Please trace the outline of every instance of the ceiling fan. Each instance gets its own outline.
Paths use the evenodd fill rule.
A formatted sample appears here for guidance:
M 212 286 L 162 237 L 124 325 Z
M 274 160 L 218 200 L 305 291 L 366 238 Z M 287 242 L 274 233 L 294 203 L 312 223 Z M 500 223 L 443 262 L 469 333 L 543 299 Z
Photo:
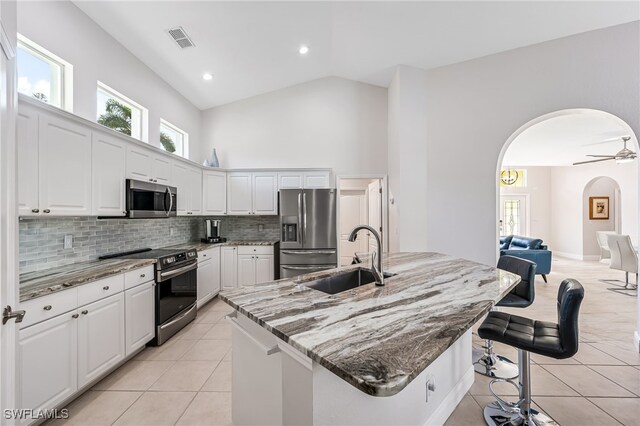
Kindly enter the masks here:
M 627 148 L 627 142 L 632 138 L 629 136 L 624 136 L 612 139 L 611 140 L 622 139 L 624 148 L 613 155 L 586 155 L 589 157 L 593 157 L 596 159 L 578 162 L 574 162 L 573 165 L 578 165 L 598 162 L 612 160 L 616 160 L 616 162 L 620 164 L 630 162 L 637 158 L 637 154 L 636 153 Z M 605 142 L 610 141 L 610 140 L 606 140 Z

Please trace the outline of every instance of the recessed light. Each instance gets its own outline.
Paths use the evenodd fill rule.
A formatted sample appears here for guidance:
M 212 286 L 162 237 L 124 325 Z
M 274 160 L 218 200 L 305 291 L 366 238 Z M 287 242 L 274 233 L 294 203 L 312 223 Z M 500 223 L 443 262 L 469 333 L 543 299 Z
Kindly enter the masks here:
M 202 80 L 208 81 L 213 79 L 213 75 L 210 73 L 204 73 L 202 77 L 204 79 Z
M 301 45 L 299 49 L 299 53 L 302 55 L 306 55 L 309 51 L 309 47 L 306 45 Z

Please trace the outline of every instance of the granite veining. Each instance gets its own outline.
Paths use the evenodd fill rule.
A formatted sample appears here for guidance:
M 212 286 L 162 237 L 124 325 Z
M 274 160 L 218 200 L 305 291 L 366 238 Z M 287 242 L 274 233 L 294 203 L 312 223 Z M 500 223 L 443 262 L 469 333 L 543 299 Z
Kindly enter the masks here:
M 82 262 L 45 270 L 26 273 L 20 275 L 20 302 L 43 296 L 87 283 L 119 274 L 155 263 L 154 259 L 109 259 L 107 260 L 98 260 L 86 262 Z
M 375 396 L 390 396 L 399 392 L 405 387 L 468 330 L 520 281 L 519 276 L 486 265 L 437 253 L 396 253 L 384 259 L 385 271 L 398 274 L 385 280 L 385 286 L 365 285 L 352 290 L 330 295 L 305 286 L 303 282 L 334 275 L 359 266 L 342 268 L 225 291 L 220 294 L 221 299 L 238 311 L 363 392 Z

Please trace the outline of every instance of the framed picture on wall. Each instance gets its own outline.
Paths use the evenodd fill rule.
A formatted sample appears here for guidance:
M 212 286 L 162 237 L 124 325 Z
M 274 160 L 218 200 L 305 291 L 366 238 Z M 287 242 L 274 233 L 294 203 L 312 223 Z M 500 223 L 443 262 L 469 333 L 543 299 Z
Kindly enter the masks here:
M 609 220 L 609 197 L 605 196 L 600 196 L 598 197 L 589 197 L 589 220 Z

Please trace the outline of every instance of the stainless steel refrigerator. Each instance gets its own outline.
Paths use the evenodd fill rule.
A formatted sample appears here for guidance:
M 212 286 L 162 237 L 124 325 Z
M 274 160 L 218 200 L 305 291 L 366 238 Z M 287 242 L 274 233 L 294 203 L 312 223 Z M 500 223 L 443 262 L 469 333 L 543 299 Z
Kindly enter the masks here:
M 280 252 L 280 279 L 337 267 L 336 205 L 336 189 L 286 189 L 279 192 L 279 204 L 281 235 Z

